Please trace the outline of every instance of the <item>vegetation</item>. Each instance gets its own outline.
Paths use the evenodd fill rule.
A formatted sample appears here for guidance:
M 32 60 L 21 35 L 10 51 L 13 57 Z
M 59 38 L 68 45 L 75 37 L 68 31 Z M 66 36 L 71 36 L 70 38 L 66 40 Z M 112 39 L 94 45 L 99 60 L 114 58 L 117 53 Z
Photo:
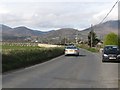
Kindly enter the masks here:
M 80 47 L 78 48 L 82 48 L 92 52 L 99 52 L 99 48 L 91 47 L 93 48 L 90 47 L 86 44 L 80 44 L 76 46 Z
M 27 46 L 29 47 L 14 46 L 3 46 L 2 57 L 2 71 L 5 72 L 7 71 L 16 69 L 29 66 L 32 65 L 44 62 L 58 56 L 62 55 L 64 50 L 63 48 L 57 48 L 59 47 L 53 48 L 46 48 L 32 47 L 34 48 Z
M 88 35 L 88 45 L 91 47 L 95 47 L 96 46 L 99 41 L 100 43 L 100 41 L 97 37 L 95 32 L 92 30 L 91 30 Z
M 118 35 L 114 33 L 110 33 L 107 35 L 106 36 L 104 40 L 104 45 L 118 45 L 119 40 L 118 39 Z

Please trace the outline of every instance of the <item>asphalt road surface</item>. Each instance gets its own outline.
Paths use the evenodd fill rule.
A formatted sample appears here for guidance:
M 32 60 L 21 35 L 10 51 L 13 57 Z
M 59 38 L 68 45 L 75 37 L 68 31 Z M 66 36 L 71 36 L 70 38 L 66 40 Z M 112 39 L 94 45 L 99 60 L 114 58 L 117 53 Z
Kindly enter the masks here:
M 10 73 L 4 74 L 2 80 L 3 78 L 3 88 L 118 88 L 118 64 L 116 63 L 102 63 L 101 56 L 100 54 L 94 54 L 85 50 L 81 49 L 80 50 L 80 55 L 78 56 L 63 56 L 65 55 L 56 58 L 50 61 L 40 64 L 27 68 L 23 69 Z

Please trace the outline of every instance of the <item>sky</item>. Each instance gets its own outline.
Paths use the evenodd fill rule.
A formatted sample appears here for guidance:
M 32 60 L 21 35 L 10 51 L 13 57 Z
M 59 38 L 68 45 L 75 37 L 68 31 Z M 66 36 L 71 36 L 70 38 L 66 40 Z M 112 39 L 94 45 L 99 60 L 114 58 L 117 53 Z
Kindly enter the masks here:
M 0 3 L 0 23 L 3 24 L 7 25 L 11 27 L 25 26 L 31 29 L 37 30 L 44 31 L 56 30 L 62 28 L 73 28 L 77 29 L 82 30 L 89 27 L 92 23 L 94 25 L 100 23 L 101 21 L 109 11 L 112 7 L 115 4 L 116 0 L 78 0 L 1 0 Z M 116 6 L 110 14 L 106 19 L 105 21 L 112 20 L 117 20 L 118 18 L 118 5 L 116 5 Z

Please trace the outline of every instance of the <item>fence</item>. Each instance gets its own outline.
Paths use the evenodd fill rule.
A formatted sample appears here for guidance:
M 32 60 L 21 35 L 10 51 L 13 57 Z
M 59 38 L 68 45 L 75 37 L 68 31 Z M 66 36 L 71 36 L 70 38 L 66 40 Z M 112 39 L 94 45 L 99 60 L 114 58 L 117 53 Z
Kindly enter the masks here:
M 38 46 L 38 43 L 24 43 L 26 42 L 22 43 L 20 43 L 16 42 L 18 43 L 13 42 L 15 43 L 9 42 L 2 42 L 2 45 L 6 45 L 13 46 Z

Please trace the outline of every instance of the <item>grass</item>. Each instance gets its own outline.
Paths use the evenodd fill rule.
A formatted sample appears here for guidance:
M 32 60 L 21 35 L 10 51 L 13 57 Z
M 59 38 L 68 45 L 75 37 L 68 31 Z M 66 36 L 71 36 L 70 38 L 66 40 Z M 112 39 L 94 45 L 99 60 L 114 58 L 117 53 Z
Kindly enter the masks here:
M 27 47 L 27 46 L 22 47 L 24 46 L 3 46 L 2 55 L 2 72 L 4 72 L 16 69 L 30 66 L 36 64 L 44 62 L 49 60 L 55 57 L 62 55 L 64 50 L 63 48 L 57 48 L 59 47 L 53 48 L 42 48 L 35 46 L 36 47 L 30 46 Z
M 90 48 L 88 45 L 84 44 L 78 44 L 80 45 L 76 45 L 79 47 L 87 50 L 93 52 L 99 52 L 99 48 L 95 48 L 95 47 Z

